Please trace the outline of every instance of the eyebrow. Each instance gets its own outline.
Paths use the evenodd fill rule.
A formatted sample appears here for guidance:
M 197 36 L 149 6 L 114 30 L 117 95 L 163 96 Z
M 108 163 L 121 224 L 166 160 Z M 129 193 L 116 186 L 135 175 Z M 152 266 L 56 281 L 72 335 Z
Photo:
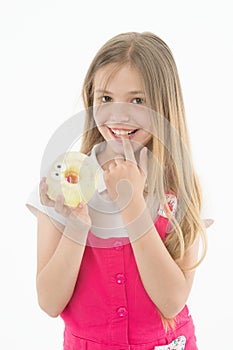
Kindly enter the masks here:
M 138 94 L 144 94 L 145 96 L 145 92 L 140 90 L 135 90 L 127 92 L 127 94 L 133 95 Z M 104 93 L 108 94 L 113 95 L 113 93 L 107 90 L 98 89 L 94 91 L 96 92 L 94 93 Z

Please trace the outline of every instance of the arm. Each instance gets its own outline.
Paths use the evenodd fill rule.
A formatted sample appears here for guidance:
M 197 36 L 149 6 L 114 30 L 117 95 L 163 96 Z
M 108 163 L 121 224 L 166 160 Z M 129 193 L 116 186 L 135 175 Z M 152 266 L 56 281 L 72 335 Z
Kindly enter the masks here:
M 36 282 L 39 306 L 52 317 L 57 317 L 64 308 L 70 299 L 74 289 L 85 248 L 85 242 L 88 231 L 88 225 L 80 225 L 80 220 L 76 222 L 72 221 L 75 225 L 75 229 L 70 221 L 62 232 L 47 215 L 39 211 L 38 214 L 38 231 L 37 254 L 37 275 Z M 87 216 L 87 207 L 75 209 L 76 213 L 75 217 L 82 216 Z M 46 195 L 46 187 L 44 190 L 44 199 Z M 52 205 L 59 207 L 57 203 Z
M 147 211 L 144 198 L 138 198 L 135 196 L 128 206 L 122 212 L 122 216 L 130 237 L 132 247 L 137 264 L 141 279 L 145 289 L 152 300 L 166 318 L 173 318 L 184 307 L 190 292 L 193 282 L 195 271 L 183 272 L 180 267 L 187 267 L 196 264 L 198 253 L 198 240 L 196 240 L 191 248 L 186 253 L 183 261 L 174 261 L 167 250 L 158 233 L 149 214 L 141 221 L 139 226 L 135 222 L 131 230 L 131 224 L 137 216 L 139 217 L 141 213 Z M 133 235 L 135 232 L 135 227 L 139 227 L 141 232 L 145 233 L 136 239 Z M 148 221 L 152 222 L 148 226 Z

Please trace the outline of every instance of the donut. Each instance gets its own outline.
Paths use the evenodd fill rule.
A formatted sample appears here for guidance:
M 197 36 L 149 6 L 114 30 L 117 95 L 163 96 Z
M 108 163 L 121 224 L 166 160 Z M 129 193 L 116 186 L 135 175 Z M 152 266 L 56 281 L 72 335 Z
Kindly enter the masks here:
M 69 152 L 59 155 L 49 169 L 47 174 L 46 181 L 48 185 L 47 195 L 48 195 L 50 199 L 55 200 L 60 193 L 64 196 L 64 204 L 65 204 L 71 207 L 77 207 L 80 202 L 87 203 L 93 196 L 99 185 L 99 168 L 89 156 L 80 152 L 75 151 Z

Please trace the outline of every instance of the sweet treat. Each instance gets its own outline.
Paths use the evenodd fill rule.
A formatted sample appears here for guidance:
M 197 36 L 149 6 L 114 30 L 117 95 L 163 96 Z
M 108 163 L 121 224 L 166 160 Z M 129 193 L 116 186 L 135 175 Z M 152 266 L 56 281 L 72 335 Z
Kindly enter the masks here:
M 47 175 L 46 182 L 48 185 L 47 195 L 53 200 L 55 200 L 60 193 L 64 196 L 65 204 L 72 207 L 76 207 L 81 202 L 87 203 L 92 197 L 97 189 L 99 182 L 99 168 L 90 157 L 80 152 L 68 152 L 61 155 L 57 158 L 50 168 Z

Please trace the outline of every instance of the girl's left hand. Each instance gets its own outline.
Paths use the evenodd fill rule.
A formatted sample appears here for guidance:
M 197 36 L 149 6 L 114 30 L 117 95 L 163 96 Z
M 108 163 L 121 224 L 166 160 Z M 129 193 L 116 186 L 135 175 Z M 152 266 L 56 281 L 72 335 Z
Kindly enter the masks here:
M 122 209 L 129 204 L 133 199 L 139 200 L 143 198 L 143 194 L 144 188 L 146 182 L 147 174 L 147 148 L 143 147 L 140 152 L 139 161 L 138 165 L 135 157 L 133 148 L 129 139 L 122 136 L 122 140 L 125 159 L 122 155 L 116 156 L 112 163 L 110 164 L 108 169 L 104 173 L 104 178 L 109 195 L 112 200 L 116 202 L 120 209 Z

